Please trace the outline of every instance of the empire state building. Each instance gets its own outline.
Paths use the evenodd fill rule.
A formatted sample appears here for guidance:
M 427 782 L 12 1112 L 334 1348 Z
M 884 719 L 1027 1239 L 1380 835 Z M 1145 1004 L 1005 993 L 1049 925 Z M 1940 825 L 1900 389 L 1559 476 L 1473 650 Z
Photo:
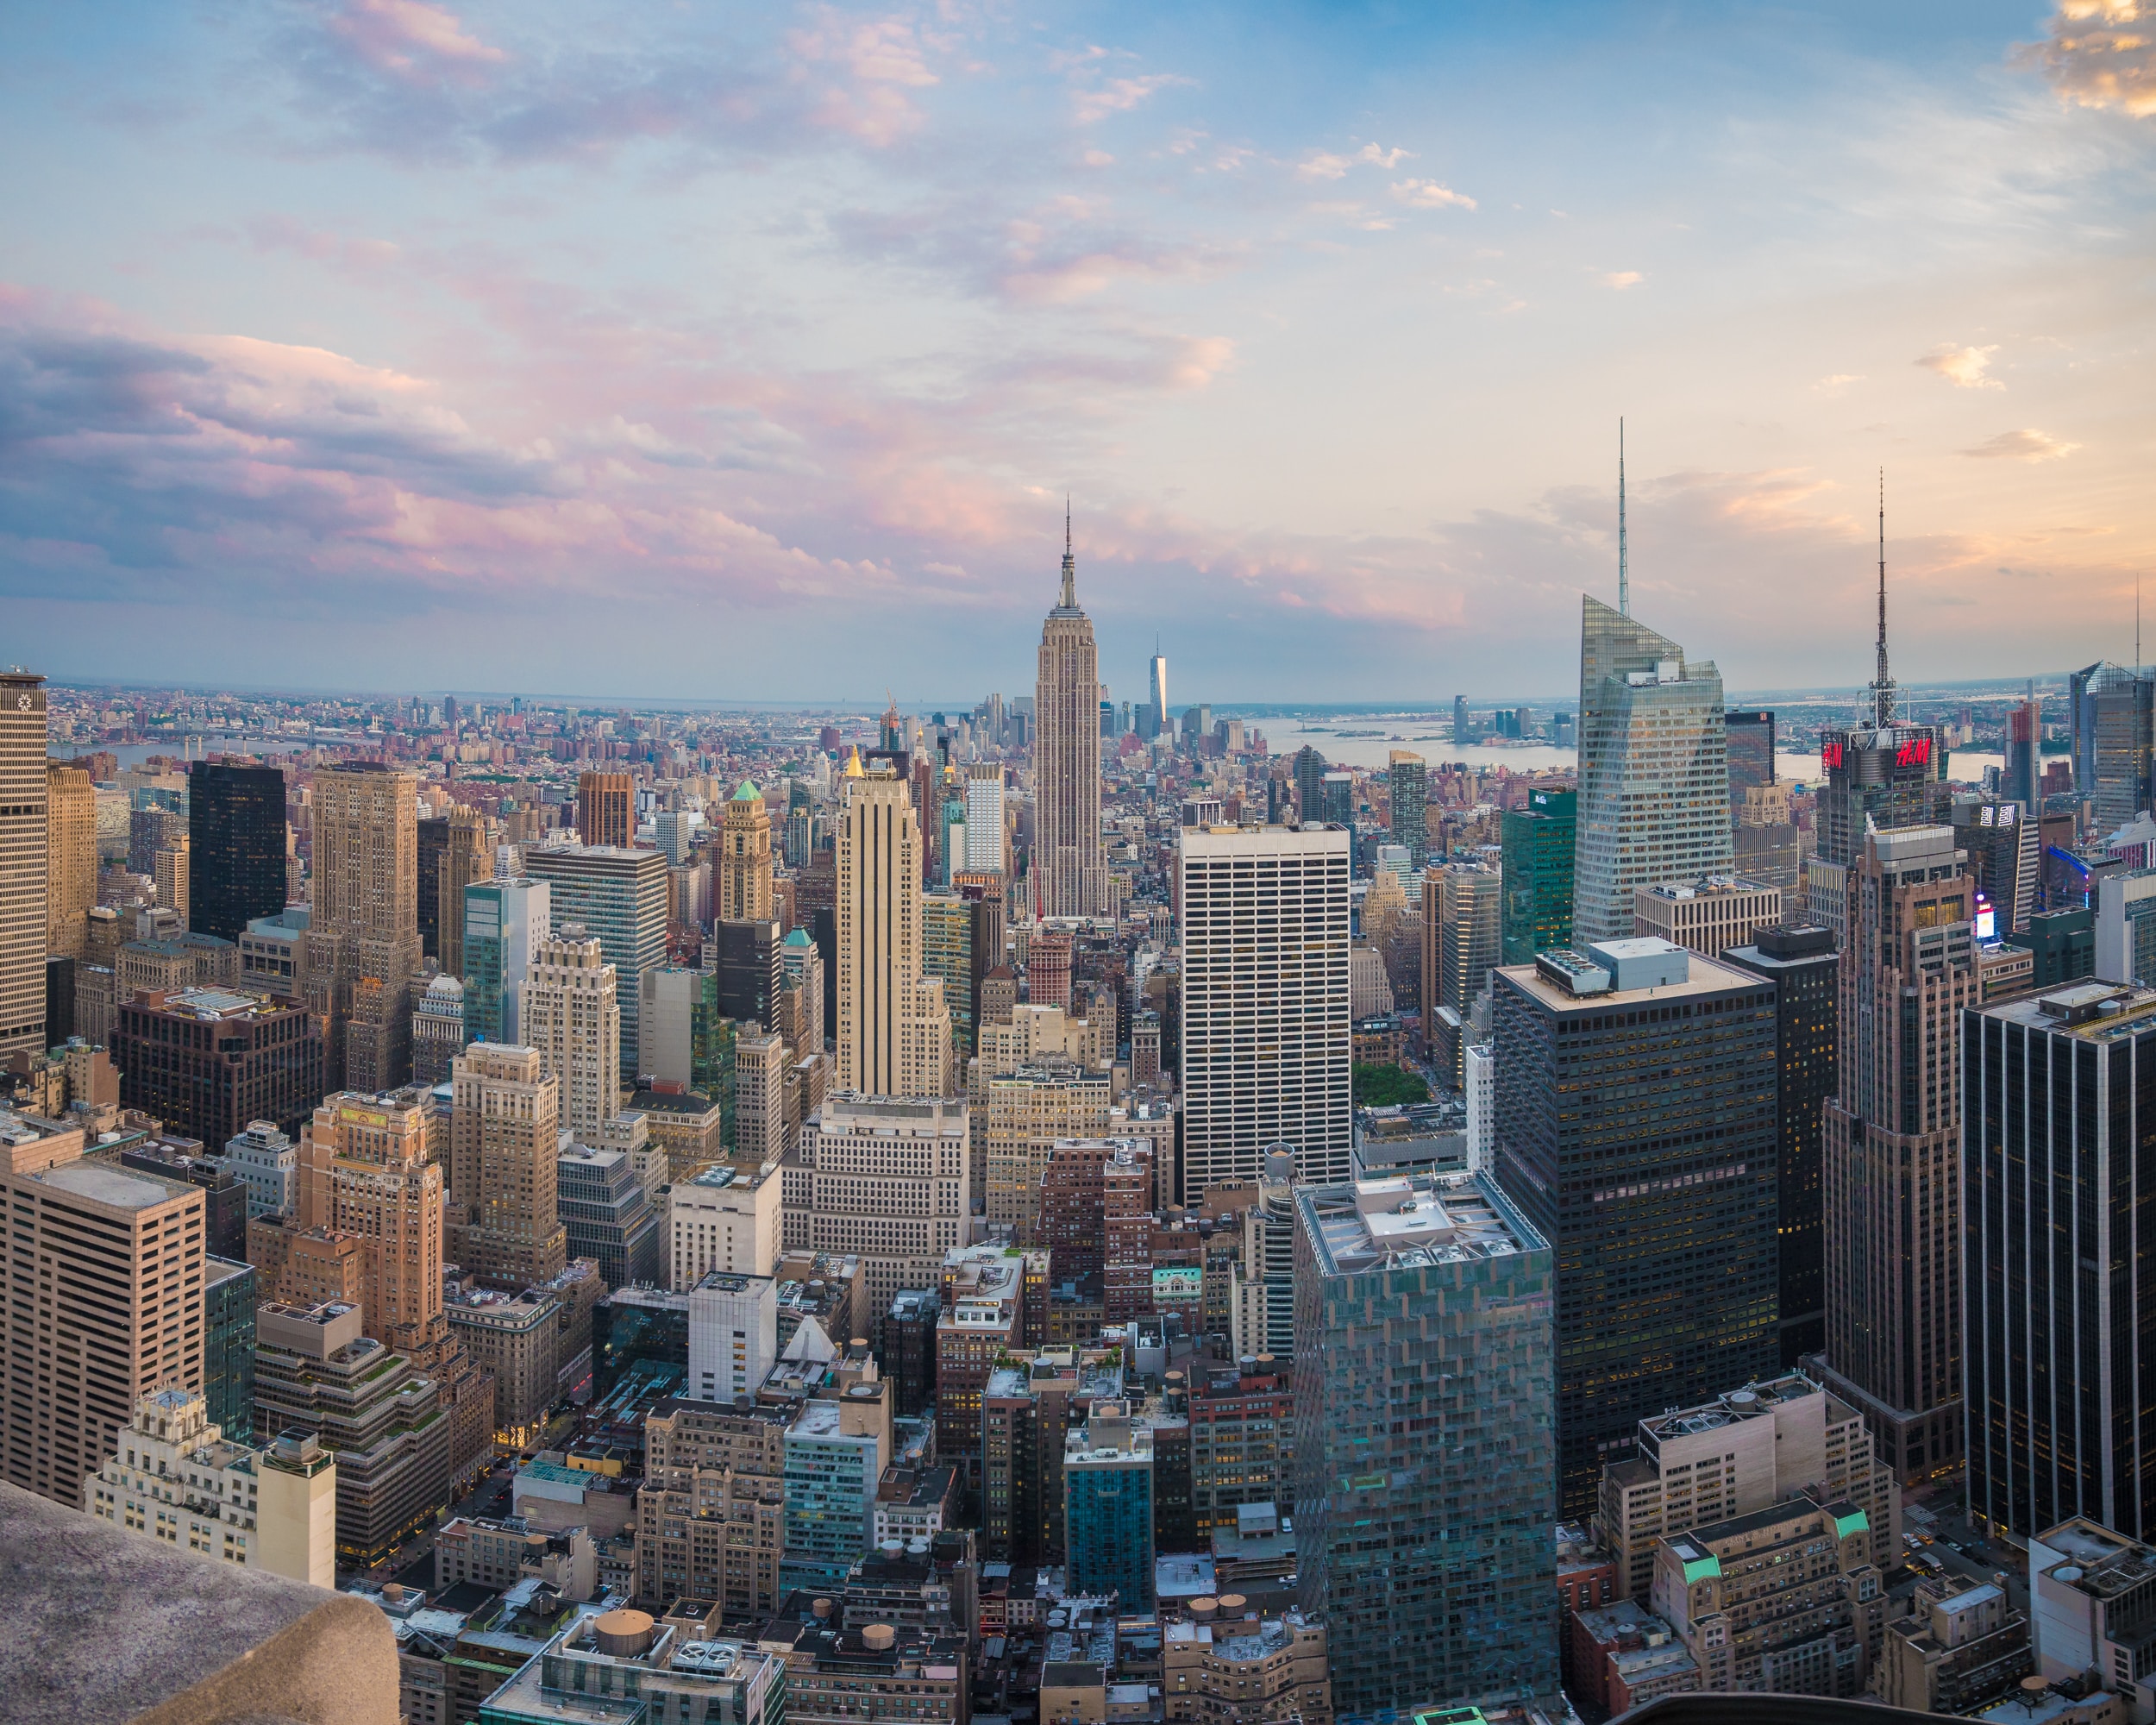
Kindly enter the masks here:
M 1039 653 L 1037 693 L 1035 898 L 1044 916 L 1093 916 L 1108 910 L 1108 879 L 1100 833 L 1100 736 L 1097 652 L 1092 624 L 1075 599 L 1075 568 L 1068 526 L 1059 602 L 1045 618 Z

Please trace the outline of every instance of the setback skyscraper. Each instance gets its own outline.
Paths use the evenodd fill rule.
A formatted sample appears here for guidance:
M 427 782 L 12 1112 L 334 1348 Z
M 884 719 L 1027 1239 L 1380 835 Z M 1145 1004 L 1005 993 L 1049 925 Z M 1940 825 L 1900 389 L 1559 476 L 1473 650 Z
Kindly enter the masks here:
M 1037 732 L 1034 752 L 1035 828 L 1035 892 L 1042 915 L 1089 918 L 1108 909 L 1108 881 L 1100 825 L 1100 781 L 1098 662 L 1093 625 L 1075 599 L 1075 560 L 1067 538 L 1059 601 L 1044 621 L 1039 652 L 1036 702 Z
M 1850 876 L 1839 986 L 1839 1095 L 1826 1103 L 1823 1158 L 1827 1388 L 1862 1408 L 1897 1477 L 1913 1484 L 1949 1469 L 1961 1458 L 1958 1019 L 1982 1000 L 1972 926 L 1974 884 L 1951 826 L 1931 826 L 1872 833 Z
M 236 943 L 249 920 L 280 913 L 287 896 L 286 785 L 279 768 L 203 762 L 189 775 L 189 875 L 190 928 Z
M 1688 662 L 1682 647 L 1589 596 L 1583 596 L 1578 749 L 1580 771 L 1573 916 L 1578 940 L 1625 938 L 1633 932 L 1633 896 L 1639 888 L 1733 872 L 1733 852 L 1721 680 L 1712 662 Z
M 335 1005 L 348 1011 L 342 1042 L 342 1084 L 367 1093 L 394 1088 L 410 1075 L 411 978 L 420 967 L 421 950 L 417 919 L 417 776 L 364 760 L 319 770 L 314 778 L 314 838 L 310 947 L 324 944 L 337 982 Z M 331 1035 L 337 1034 L 333 1007 Z
M 1539 956 L 1533 965 L 1493 973 L 1498 1179 L 1557 1254 L 1557 1427 L 1560 1515 L 1576 1520 L 1593 1511 L 1602 1465 L 1631 1453 L 1639 1421 L 1672 1406 L 1689 1405 L 1777 1370 L 1776 1028 L 1773 990 L 1756 976 L 1657 939 L 1629 939 Z
M 941 982 L 924 976 L 920 837 L 909 785 L 881 762 L 866 773 L 855 756 L 847 765 L 837 837 L 837 1087 L 869 1097 L 942 1095 L 950 1063 L 950 1017 L 943 1004 Z

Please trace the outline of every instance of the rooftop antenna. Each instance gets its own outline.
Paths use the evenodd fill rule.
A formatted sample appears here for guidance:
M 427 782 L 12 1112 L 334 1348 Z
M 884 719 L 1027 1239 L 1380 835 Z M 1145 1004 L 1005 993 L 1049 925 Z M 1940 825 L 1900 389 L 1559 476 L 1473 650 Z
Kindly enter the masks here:
M 1624 419 L 1620 417 L 1619 507 L 1619 609 L 1620 615 L 1629 616 L 1624 442 Z
M 1886 628 L 1886 567 L 1884 553 L 1883 467 L 1879 471 L 1877 630 L 1876 676 L 1873 687 L 1873 721 L 1876 728 L 1888 728 L 1894 723 L 1895 687 L 1890 675 Z
M 1066 509 L 1066 549 L 1062 567 L 1062 590 L 1060 600 L 1061 607 L 1067 610 L 1075 609 L 1075 562 L 1072 548 L 1070 499 L 1067 492 Z

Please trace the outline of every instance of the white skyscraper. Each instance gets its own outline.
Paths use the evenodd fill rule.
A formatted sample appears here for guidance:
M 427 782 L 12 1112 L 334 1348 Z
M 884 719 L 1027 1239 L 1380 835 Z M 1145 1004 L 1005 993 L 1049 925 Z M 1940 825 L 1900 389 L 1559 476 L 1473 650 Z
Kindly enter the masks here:
M 963 869 L 969 872 L 1000 871 L 1006 869 L 1005 841 L 1006 829 L 1003 769 L 1000 764 L 981 764 L 969 769 L 965 786 L 965 850 Z
M 1334 1182 L 1351 1178 L 1351 1044 L 1349 894 L 1351 834 L 1344 826 L 1276 825 L 1181 829 L 1179 868 L 1182 919 L 1181 1050 L 1185 1127 L 1183 1191 L 1188 1202 L 1215 1180 L 1258 1177 L 1266 1148 L 1282 1142 L 1294 1149 L 1298 1179 Z
M 1575 937 L 1580 942 L 1628 938 L 1633 932 L 1633 895 L 1639 888 L 1733 871 L 1722 683 L 1712 661 L 1687 662 L 1683 647 L 1590 597 L 1583 596 L 1578 748 L 1580 774 L 1575 865 Z
M 1150 657 L 1149 669 L 1149 697 L 1159 730 L 1166 730 L 1168 723 L 1167 661 L 1166 657 L 1157 651 Z
M 769 1276 L 713 1270 L 702 1276 L 688 1293 L 688 1393 L 697 1400 L 730 1402 L 736 1397 L 755 1395 L 776 1362 L 776 1284 Z

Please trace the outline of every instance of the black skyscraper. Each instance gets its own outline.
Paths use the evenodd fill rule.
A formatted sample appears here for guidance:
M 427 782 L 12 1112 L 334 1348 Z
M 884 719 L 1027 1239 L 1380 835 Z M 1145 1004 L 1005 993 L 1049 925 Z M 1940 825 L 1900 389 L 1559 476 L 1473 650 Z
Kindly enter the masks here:
M 1795 1370 L 1802 1356 L 1825 1350 L 1824 1245 L 1821 1180 L 1822 1105 L 1837 1092 L 1838 955 L 1832 930 L 1802 926 L 1760 930 L 1755 944 L 1726 950 L 1724 961 L 1774 982 L 1777 1023 L 1778 1151 L 1777 1268 L 1781 1365 Z
M 440 863 L 448 848 L 449 821 L 446 815 L 419 819 L 416 824 L 417 842 L 416 894 L 417 921 L 425 957 L 440 957 Z
M 715 925 L 716 962 L 714 965 L 719 1010 L 724 1016 L 742 1022 L 754 1021 L 768 1030 L 776 1027 L 775 1008 L 782 975 L 780 924 L 773 919 L 719 919 Z
M 193 768 L 189 786 L 190 922 L 192 931 L 236 942 L 249 919 L 279 914 L 285 907 L 287 889 L 285 779 L 279 768 L 205 762 Z
M 1969 1519 L 1994 1535 L 2028 1536 L 2078 1515 L 2138 1540 L 2156 1539 L 2156 1433 L 2149 1415 L 2150 1336 L 2156 1291 L 2144 1284 L 2156 1234 L 2152 1214 L 2149 1121 L 2156 1116 L 2156 994 L 2086 981 L 2047 994 L 1965 1010 L 1960 1019 L 1962 1360 Z
M 1602 1465 L 1632 1455 L 1641 1418 L 1705 1402 L 1777 1370 L 1776 1225 L 1776 1029 L 1773 990 L 1758 977 L 1654 939 L 1625 939 L 1538 956 L 1535 964 L 1492 971 L 1499 1182 L 1556 1252 L 1557 1432 L 1560 1515 L 1578 1520 L 1594 1511 Z

